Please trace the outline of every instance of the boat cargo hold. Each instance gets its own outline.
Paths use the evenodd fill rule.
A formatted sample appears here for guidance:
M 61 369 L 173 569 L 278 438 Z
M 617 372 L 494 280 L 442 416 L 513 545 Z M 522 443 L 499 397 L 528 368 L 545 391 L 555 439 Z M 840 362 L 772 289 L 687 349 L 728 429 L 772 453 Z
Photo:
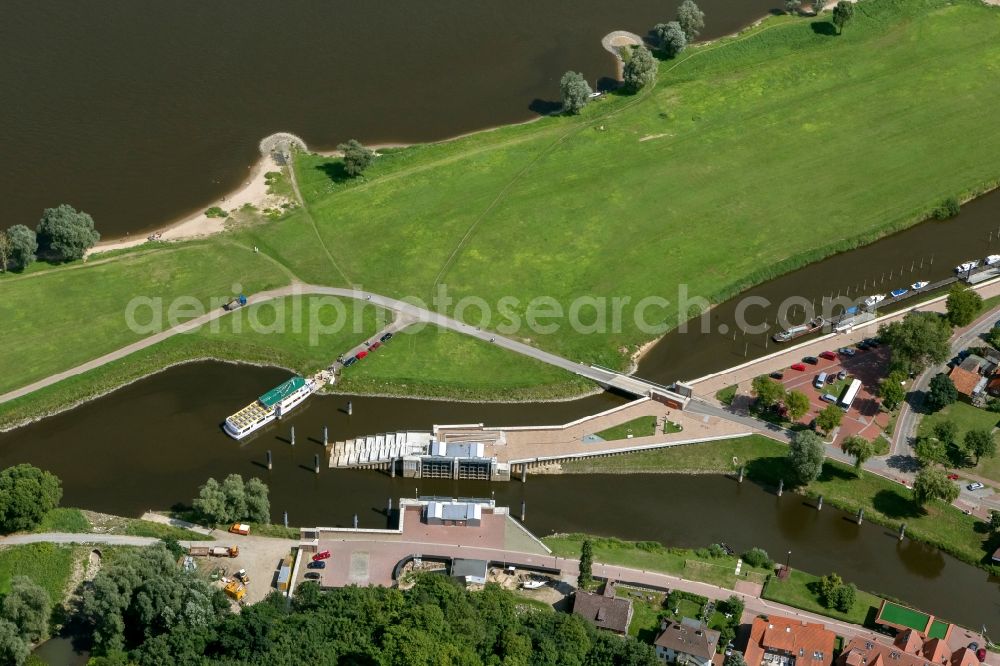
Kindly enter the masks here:
M 786 342 L 813 332 L 819 329 L 824 325 L 825 321 L 822 317 L 816 317 L 805 324 L 794 326 L 775 334 L 772 338 L 775 342 Z
M 281 418 L 304 401 L 312 393 L 319 387 L 318 382 L 299 376 L 295 376 L 262 395 L 254 402 L 248 405 L 226 419 L 224 429 L 233 438 L 240 439 L 263 427 L 272 421 Z

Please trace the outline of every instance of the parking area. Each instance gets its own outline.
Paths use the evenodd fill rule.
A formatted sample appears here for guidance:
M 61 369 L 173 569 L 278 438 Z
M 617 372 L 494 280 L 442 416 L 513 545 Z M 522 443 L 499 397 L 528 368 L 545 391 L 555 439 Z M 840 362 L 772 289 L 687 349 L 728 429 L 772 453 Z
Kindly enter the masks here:
M 254 603 L 261 600 L 276 589 L 276 580 L 282 560 L 289 557 L 297 542 L 285 539 L 263 538 L 229 535 L 233 538 L 212 542 L 184 542 L 184 546 L 205 547 L 222 547 L 239 546 L 239 555 L 233 558 L 228 557 L 197 556 L 192 558 L 199 571 L 211 579 L 222 590 L 225 586 L 225 581 L 232 580 L 237 571 L 245 569 L 250 580 L 245 586 L 245 595 L 243 599 L 244 603 Z
M 885 346 L 866 350 L 851 346 L 854 354 L 840 352 L 835 348 L 815 357 L 815 364 L 801 360 L 780 371 L 783 376 L 780 380 L 786 390 L 798 390 L 809 397 L 811 409 L 800 421 L 808 425 L 827 405 L 835 403 L 854 379 L 861 381 L 861 387 L 850 409 L 846 413 L 836 439 L 837 443 L 852 435 L 860 435 L 872 441 L 881 435 L 889 420 L 889 415 L 880 411 L 879 402 L 877 395 L 880 382 L 887 374 L 889 351 Z M 818 388 L 816 382 L 821 373 L 827 374 L 822 386 Z

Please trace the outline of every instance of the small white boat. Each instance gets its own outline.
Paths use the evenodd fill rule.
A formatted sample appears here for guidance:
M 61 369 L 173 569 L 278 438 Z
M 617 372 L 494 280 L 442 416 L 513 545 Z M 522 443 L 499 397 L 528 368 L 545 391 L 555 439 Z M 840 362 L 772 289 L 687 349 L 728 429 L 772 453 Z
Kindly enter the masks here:
M 973 261 L 968 261 L 961 264 L 955 268 L 955 272 L 961 273 L 970 271 L 978 266 L 979 264 L 978 260 L 971 260 Z
M 1000 263 L 1000 255 L 995 254 L 985 257 L 985 264 L 989 266 L 996 265 L 994 264 Z
M 874 306 L 881 302 L 885 299 L 885 294 L 878 294 L 867 297 L 864 302 L 865 306 L 870 307 Z
M 544 586 L 547 582 L 540 580 L 530 580 L 522 582 L 522 588 L 531 590 L 535 589 L 539 589 Z
M 919 281 L 910 285 L 910 288 L 916 291 L 925 287 L 930 283 L 927 281 Z

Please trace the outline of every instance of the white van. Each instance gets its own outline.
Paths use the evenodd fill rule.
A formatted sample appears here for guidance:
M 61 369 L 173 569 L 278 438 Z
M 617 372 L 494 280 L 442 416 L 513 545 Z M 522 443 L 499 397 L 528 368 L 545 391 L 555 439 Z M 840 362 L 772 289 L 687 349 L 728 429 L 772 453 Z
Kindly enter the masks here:
M 827 373 L 821 371 L 816 377 L 813 384 L 816 389 L 820 389 L 824 387 L 827 377 Z

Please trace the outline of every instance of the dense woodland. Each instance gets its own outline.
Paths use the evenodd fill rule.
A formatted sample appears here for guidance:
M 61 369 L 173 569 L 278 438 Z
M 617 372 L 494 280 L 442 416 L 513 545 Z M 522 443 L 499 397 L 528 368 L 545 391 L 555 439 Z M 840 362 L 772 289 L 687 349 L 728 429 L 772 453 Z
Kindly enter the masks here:
M 233 615 L 220 591 L 175 566 L 173 557 L 162 547 L 123 552 L 100 573 L 85 595 L 83 612 L 94 628 L 96 665 L 139 663 L 145 665 L 203 664 L 360 664 L 385 665 L 490 664 L 641 665 L 658 663 L 650 645 L 600 632 L 578 617 L 526 605 L 511 593 L 491 585 L 481 592 L 469 592 L 445 576 L 426 574 L 409 590 L 352 587 L 323 591 L 310 582 L 299 587 L 291 603 L 277 593 Z

